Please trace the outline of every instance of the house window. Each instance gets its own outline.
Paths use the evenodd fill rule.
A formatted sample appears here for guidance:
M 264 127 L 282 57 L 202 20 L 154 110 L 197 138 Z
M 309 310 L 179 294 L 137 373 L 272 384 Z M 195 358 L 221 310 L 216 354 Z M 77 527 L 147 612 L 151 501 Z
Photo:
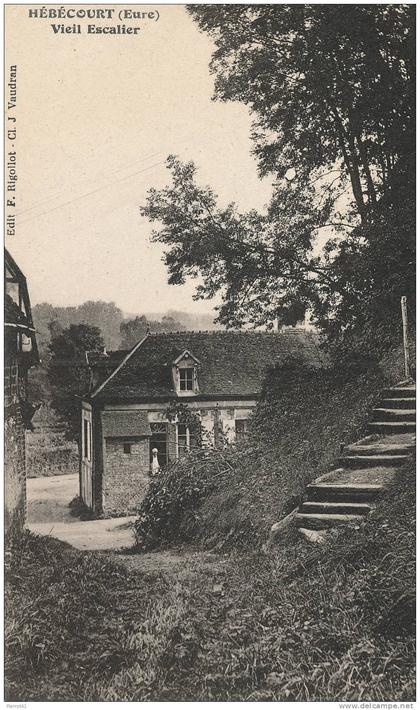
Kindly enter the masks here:
M 180 386 L 180 391 L 193 391 L 194 385 L 194 368 L 179 368 Z
M 124 442 L 123 444 L 123 448 L 124 454 L 131 454 L 132 448 L 132 444 L 128 442 Z
M 236 419 L 235 422 L 235 430 L 236 440 L 238 443 L 245 442 L 248 437 L 248 420 L 244 419 Z
M 190 448 L 190 432 L 188 427 L 186 424 L 178 423 L 177 426 L 177 454 L 178 458 L 185 454 Z

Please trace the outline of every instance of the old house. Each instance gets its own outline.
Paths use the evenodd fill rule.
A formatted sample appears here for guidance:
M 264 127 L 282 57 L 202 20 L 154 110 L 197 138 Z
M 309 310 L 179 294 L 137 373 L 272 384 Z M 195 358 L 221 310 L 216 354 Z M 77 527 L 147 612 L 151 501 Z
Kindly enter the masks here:
M 321 363 L 316 337 L 306 332 L 213 332 L 150 333 L 130 350 L 113 353 L 91 353 L 87 355 L 91 371 L 91 393 L 82 401 L 81 428 L 80 492 L 84 503 L 97 514 L 107 516 L 128 513 L 136 510 L 146 491 L 154 458 L 162 466 L 181 455 L 193 445 L 192 433 L 186 423 L 168 414 L 168 408 L 183 404 L 199 416 L 204 433 L 205 445 L 211 446 L 221 441 L 232 442 L 246 438 L 249 418 L 256 404 L 267 368 L 283 362 L 287 356 L 296 355 L 313 364 Z
M 5 316 L 4 383 L 5 444 L 4 459 L 5 493 L 5 529 L 6 533 L 14 524 L 22 526 L 25 518 L 26 496 L 25 435 L 25 429 L 31 428 L 31 419 L 35 409 L 28 400 L 28 370 L 38 363 L 38 354 L 26 278 L 9 253 L 5 251 L 4 267 L 5 271 Z

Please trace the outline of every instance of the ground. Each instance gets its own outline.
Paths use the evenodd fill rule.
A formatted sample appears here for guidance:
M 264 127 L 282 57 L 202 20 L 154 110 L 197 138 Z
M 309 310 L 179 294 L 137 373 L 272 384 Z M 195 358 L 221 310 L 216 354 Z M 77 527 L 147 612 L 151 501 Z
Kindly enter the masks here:
M 78 494 L 78 474 L 28 479 L 27 484 L 27 526 L 30 531 L 37 534 L 51 536 L 68 543 L 80 550 L 115 550 L 131 547 L 134 541 L 132 524 L 136 516 L 100 520 L 83 521 L 72 515 L 69 506 L 70 501 Z
M 136 516 L 100 520 L 82 521 L 71 514 L 69 503 L 78 493 L 78 474 L 28 479 L 27 484 L 27 501 L 28 505 L 27 528 L 32 532 L 40 535 L 52 537 L 67 543 L 80 550 L 102 551 L 110 554 L 129 569 L 148 573 L 157 571 L 190 576 L 196 564 L 202 565 L 203 569 L 223 569 L 226 559 L 208 553 L 184 550 L 161 551 L 140 555 L 126 554 L 134 543 L 133 522 Z

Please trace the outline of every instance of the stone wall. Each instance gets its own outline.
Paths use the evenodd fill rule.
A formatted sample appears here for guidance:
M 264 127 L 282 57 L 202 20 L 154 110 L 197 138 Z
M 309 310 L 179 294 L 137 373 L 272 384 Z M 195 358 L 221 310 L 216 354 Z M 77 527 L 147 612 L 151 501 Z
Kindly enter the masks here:
M 150 466 L 149 457 L 149 438 L 130 439 L 114 438 L 106 438 L 105 449 L 105 462 L 102 482 L 103 506 L 103 514 L 107 516 L 128 514 L 137 512 L 140 503 L 144 498 L 150 478 L 149 473 Z M 124 444 L 129 444 L 131 449 L 130 453 L 124 453 Z
M 24 381 L 18 381 L 18 368 L 16 362 L 6 364 L 4 374 L 4 407 L 5 423 L 4 456 L 5 504 L 5 532 L 7 533 L 12 525 L 23 526 L 25 518 L 26 506 L 26 476 L 25 453 L 25 431 L 19 403 L 19 391 L 24 385 Z

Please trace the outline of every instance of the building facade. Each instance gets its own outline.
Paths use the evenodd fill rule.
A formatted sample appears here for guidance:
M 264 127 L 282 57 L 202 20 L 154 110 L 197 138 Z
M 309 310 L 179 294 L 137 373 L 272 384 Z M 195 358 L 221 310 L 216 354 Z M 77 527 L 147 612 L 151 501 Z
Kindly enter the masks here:
M 80 493 L 85 504 L 97 515 L 111 516 L 135 512 L 144 496 L 153 470 L 157 464 L 161 467 L 181 456 L 194 445 L 194 433 L 182 413 L 187 411 L 201 423 L 202 445 L 211 447 L 246 439 L 250 418 L 261 391 L 268 369 L 283 362 L 287 357 L 295 355 L 317 367 L 322 363 L 316 335 L 305 332 L 213 332 L 148 333 L 132 350 L 115 353 L 87 353 L 91 374 L 91 391 L 82 403 L 81 424 Z
M 25 430 L 31 427 L 31 420 L 36 408 L 28 401 L 28 370 L 38 363 L 38 353 L 28 291 L 25 277 L 9 253 L 5 250 L 5 331 L 4 354 L 4 405 L 5 423 L 4 446 L 4 470 L 5 532 L 8 533 L 12 526 L 22 527 L 25 520 L 26 498 Z

